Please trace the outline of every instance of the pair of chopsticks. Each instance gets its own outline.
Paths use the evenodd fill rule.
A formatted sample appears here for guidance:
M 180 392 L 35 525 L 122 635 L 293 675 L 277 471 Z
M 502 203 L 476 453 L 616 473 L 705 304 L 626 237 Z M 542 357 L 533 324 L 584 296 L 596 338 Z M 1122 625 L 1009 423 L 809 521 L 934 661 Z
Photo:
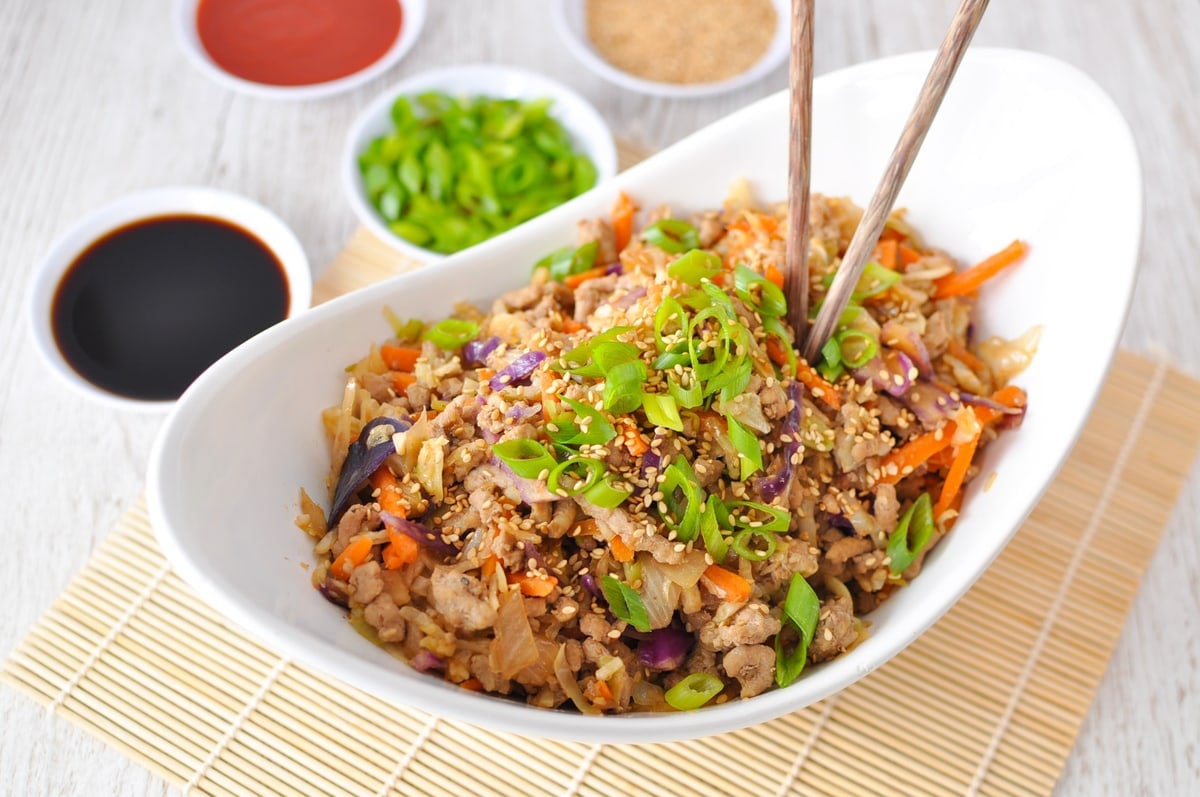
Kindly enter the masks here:
M 787 266 L 785 271 L 790 322 L 805 361 L 815 364 L 852 294 L 951 81 L 987 7 L 989 0 L 962 0 L 879 183 L 861 219 L 814 323 L 808 328 L 809 197 L 813 63 L 813 24 L 814 0 L 793 0 L 791 27 L 789 163 Z

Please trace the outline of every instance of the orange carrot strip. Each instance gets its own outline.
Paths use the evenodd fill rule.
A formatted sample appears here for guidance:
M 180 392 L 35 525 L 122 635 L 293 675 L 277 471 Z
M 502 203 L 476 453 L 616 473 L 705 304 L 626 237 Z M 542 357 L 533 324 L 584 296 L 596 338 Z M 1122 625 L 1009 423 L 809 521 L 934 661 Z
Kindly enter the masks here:
M 774 264 L 767 264 L 764 276 L 773 284 L 783 290 L 784 285 L 784 275 Z
M 707 584 L 716 596 L 723 600 L 735 603 L 743 603 L 749 599 L 751 592 L 751 586 L 749 582 L 736 573 L 714 564 L 706 568 L 703 575 L 707 580 Z
M 382 509 L 396 515 L 407 517 L 408 506 L 404 503 L 399 479 L 391 471 L 385 463 L 373 473 L 368 479 L 372 487 L 380 492 L 377 499 Z
M 1014 385 L 1009 385 L 995 392 L 991 396 L 992 400 L 1011 408 L 1020 408 L 1025 406 L 1027 402 L 1027 397 L 1024 390 Z M 1000 410 L 979 406 L 974 408 L 975 415 L 980 422 L 985 424 L 997 419 L 1003 414 Z
M 980 374 L 984 369 L 984 363 L 973 353 L 955 339 L 951 338 L 948 347 L 948 352 L 953 356 L 965 364 L 973 371 Z
M 774 364 L 781 366 L 787 365 L 789 359 L 784 345 L 775 337 L 768 337 L 766 343 L 766 349 L 769 357 Z
M 585 325 L 572 318 L 564 318 L 559 324 L 561 331 L 568 333 L 574 333 L 582 330 L 586 328 Z
M 629 416 L 621 416 L 615 420 L 615 425 L 620 433 L 624 444 L 631 455 L 638 457 L 646 453 L 649 449 L 649 442 L 639 430 L 636 423 Z
M 520 592 L 524 595 L 532 597 L 544 597 L 549 595 L 558 584 L 557 578 L 553 576 L 530 576 L 524 571 L 519 571 L 508 575 L 508 582 L 519 586 Z
M 613 535 L 609 541 L 609 547 L 614 558 L 619 562 L 625 563 L 630 562 L 634 559 L 634 550 L 618 535 Z
M 480 569 L 482 577 L 490 578 L 495 572 L 498 562 L 498 557 L 494 554 L 490 554 L 483 562 Z
M 490 380 L 495 375 L 495 371 L 493 369 L 485 368 L 478 368 L 477 370 L 478 378 L 482 381 Z
M 380 349 L 380 354 L 388 368 L 393 371 L 412 372 L 421 354 L 420 349 L 385 344 Z
M 595 690 L 598 696 L 605 701 L 610 704 L 614 703 L 614 697 L 610 687 L 606 682 L 597 678 L 594 682 L 595 686 Z
M 416 382 L 416 378 L 415 374 L 397 371 L 392 373 L 392 386 L 398 395 L 406 392 L 408 387 Z
M 964 444 L 957 447 L 953 463 L 948 473 L 941 492 L 933 510 L 934 518 L 939 517 L 948 509 L 961 488 L 979 442 L 979 435 L 977 434 Z
M 630 198 L 624 192 L 620 192 L 612 216 L 612 224 L 615 236 L 616 247 L 618 252 L 623 251 L 632 238 L 633 215 L 636 211 L 636 207 Z
M 604 276 L 607 271 L 607 266 L 599 266 L 564 278 L 563 283 L 572 290 L 576 289 L 586 281 Z
M 898 248 L 899 259 L 902 265 L 907 266 L 921 259 L 922 255 L 914 249 L 906 245 L 901 243 Z
M 477 678 L 472 677 L 465 680 L 459 684 L 461 687 L 470 691 L 481 692 L 484 690 L 481 681 Z
M 340 580 L 345 580 L 349 578 L 353 569 L 366 561 L 374 545 L 367 536 L 360 536 L 348 544 L 330 566 L 329 573 Z
M 802 358 L 798 360 L 796 378 L 810 390 L 814 397 L 820 400 L 835 411 L 840 410 L 841 404 L 841 399 L 835 387 L 825 379 Z
M 910 440 L 884 457 L 881 463 L 881 472 L 880 483 L 893 484 L 899 481 L 940 451 L 949 446 L 957 426 L 951 421 L 939 429 L 924 433 Z
M 394 570 L 399 569 L 405 565 L 414 562 L 419 558 L 420 546 L 414 539 L 389 528 L 388 533 L 390 544 L 385 547 L 382 552 L 385 569 Z
M 898 243 L 895 239 L 880 240 L 875 249 L 875 257 L 877 262 L 881 265 L 891 270 L 897 270 L 899 262 L 898 247 Z
M 943 298 L 973 293 L 985 282 L 998 274 L 1005 268 L 1017 263 L 1024 258 L 1028 250 L 1027 245 L 1018 239 L 1004 249 L 963 271 L 935 280 L 935 298 Z

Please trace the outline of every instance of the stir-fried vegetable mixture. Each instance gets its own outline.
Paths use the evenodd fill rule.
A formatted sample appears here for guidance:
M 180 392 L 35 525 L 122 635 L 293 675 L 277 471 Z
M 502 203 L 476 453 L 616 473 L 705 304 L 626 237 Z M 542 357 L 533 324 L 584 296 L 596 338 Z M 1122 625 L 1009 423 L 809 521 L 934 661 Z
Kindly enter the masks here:
M 780 269 L 785 247 L 782 208 L 755 210 L 740 186 L 723 209 L 680 218 L 661 207 L 635 231 L 636 206 L 622 195 L 611 218 L 579 223 L 579 245 L 551 253 L 534 265 L 531 284 L 501 296 L 487 312 L 459 305 L 453 318 L 429 324 L 388 316 L 394 335 L 349 367 L 343 399 L 323 416 L 332 441 L 331 504 L 327 514 L 305 493 L 298 523 L 316 539 L 314 583 L 328 599 L 348 608 L 355 627 L 417 668 L 471 689 L 588 713 L 692 709 L 792 684 L 809 665 L 839 656 L 867 633 L 861 617 L 918 574 L 925 556 L 952 527 L 982 448 L 1024 418 L 1025 393 L 1007 382 L 1032 356 L 1037 330 L 1015 342 L 972 340 L 971 312 L 985 281 L 1024 256 L 1021 242 L 963 272 L 894 215 L 821 361 L 809 364 L 796 354 Z M 810 303 L 818 309 L 862 211 L 845 199 L 814 198 Z

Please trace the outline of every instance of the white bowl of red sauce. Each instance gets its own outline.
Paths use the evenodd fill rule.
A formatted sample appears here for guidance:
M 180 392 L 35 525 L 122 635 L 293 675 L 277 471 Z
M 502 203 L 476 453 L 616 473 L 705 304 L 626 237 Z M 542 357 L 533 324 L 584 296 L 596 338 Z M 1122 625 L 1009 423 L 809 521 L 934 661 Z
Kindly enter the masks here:
M 270 99 L 305 100 L 328 96 L 359 86 L 391 68 L 412 48 L 425 22 L 427 0 L 176 0 L 176 31 L 187 56 L 200 71 L 219 84 L 239 92 Z

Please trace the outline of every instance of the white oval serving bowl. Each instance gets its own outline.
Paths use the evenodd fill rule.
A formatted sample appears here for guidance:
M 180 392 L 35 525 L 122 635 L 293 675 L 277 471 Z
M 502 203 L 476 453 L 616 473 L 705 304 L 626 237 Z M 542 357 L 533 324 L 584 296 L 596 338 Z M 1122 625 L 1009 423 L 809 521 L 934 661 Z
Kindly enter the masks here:
M 674 83 L 645 79 L 618 68 L 603 57 L 594 46 L 587 32 L 586 6 L 587 0 L 556 0 L 553 5 L 553 22 L 558 35 L 575 58 L 600 77 L 620 87 L 644 94 L 680 99 L 703 97 L 731 91 L 745 86 L 764 77 L 779 67 L 787 58 L 789 51 L 789 25 L 791 7 L 788 0 L 772 0 L 776 13 L 776 28 L 767 48 L 759 59 L 745 71 L 724 80 L 694 84 Z
M 427 14 L 427 0 L 397 0 L 402 10 L 400 31 L 395 42 L 379 59 L 360 70 L 340 78 L 320 83 L 294 86 L 266 84 L 242 78 L 227 71 L 212 59 L 201 40 L 197 28 L 197 9 L 201 0 L 176 0 L 174 9 L 176 37 L 189 61 L 200 71 L 219 85 L 246 95 L 275 100 L 302 101 L 323 98 L 353 89 L 382 74 L 396 64 L 410 51 L 421 34 Z
M 553 100 L 549 114 L 558 121 L 570 136 L 574 149 L 590 158 L 595 166 L 598 185 L 613 177 L 617 170 L 616 146 L 611 131 L 597 110 L 580 95 L 565 85 L 537 73 L 513 67 L 493 64 L 467 64 L 432 70 L 415 75 L 387 89 L 360 113 L 348 132 L 342 155 L 342 187 L 357 217 L 378 238 L 399 251 L 423 262 L 440 261 L 447 256 L 411 243 L 394 234 L 369 199 L 357 160 L 373 139 L 394 131 L 390 110 L 398 97 L 436 91 L 457 97 L 483 96 L 529 100 L 547 98 Z
M 52 323 L 52 309 L 57 289 L 65 273 L 80 255 L 107 234 L 134 223 L 165 216 L 200 216 L 223 220 L 249 233 L 272 252 L 282 267 L 289 293 L 288 318 L 308 308 L 311 302 L 312 282 L 308 260 L 300 243 L 289 227 L 273 212 L 246 197 L 212 188 L 195 186 L 150 189 L 125 196 L 94 211 L 75 224 L 55 242 L 42 261 L 30 287 L 26 302 L 27 312 L 36 349 L 53 372 L 68 385 L 90 398 L 114 408 L 144 411 L 166 411 L 176 402 L 135 399 L 110 392 L 88 381 L 69 364 L 56 344 Z
M 1136 270 L 1142 211 L 1141 171 L 1130 130 L 1109 98 L 1086 75 L 1056 60 L 1025 52 L 981 49 L 968 53 L 901 197 L 912 221 L 930 242 L 971 263 L 1019 237 L 1031 243 L 1029 258 L 985 287 L 976 334 L 1016 336 L 1035 324 L 1044 325 L 1039 354 L 1017 381 L 1029 391 L 1030 408 L 1023 427 L 988 448 L 981 477 L 970 484 L 959 524 L 928 558 L 921 575 L 870 616 L 871 636 L 843 657 L 811 669 L 789 688 L 689 713 L 595 717 L 541 709 L 466 691 L 413 671 L 361 637 L 310 584 L 311 541 L 292 525 L 299 487 L 324 496 L 329 454 L 318 413 L 340 399 L 343 368 L 389 331 L 380 311 L 387 304 L 402 317 L 443 318 L 460 299 L 483 304 L 528 280 L 529 264 L 572 239 L 576 219 L 608 215 L 620 190 L 648 209 L 666 201 L 681 211 L 717 206 L 734 179 L 748 178 L 761 200 L 786 196 L 787 96 L 779 93 L 728 117 L 556 210 L 469 252 L 335 300 L 254 339 L 216 364 L 185 394 L 156 443 L 149 474 L 149 501 L 156 533 L 173 566 L 217 609 L 276 649 L 376 695 L 451 718 L 522 734 L 601 742 L 656 742 L 723 732 L 780 716 L 829 696 L 880 666 L 915 639 L 954 604 L 1003 548 L 1050 482 L 1084 424 L 1118 342 Z M 820 77 L 815 85 L 813 189 L 866 202 L 933 57 L 929 52 L 864 64 Z

